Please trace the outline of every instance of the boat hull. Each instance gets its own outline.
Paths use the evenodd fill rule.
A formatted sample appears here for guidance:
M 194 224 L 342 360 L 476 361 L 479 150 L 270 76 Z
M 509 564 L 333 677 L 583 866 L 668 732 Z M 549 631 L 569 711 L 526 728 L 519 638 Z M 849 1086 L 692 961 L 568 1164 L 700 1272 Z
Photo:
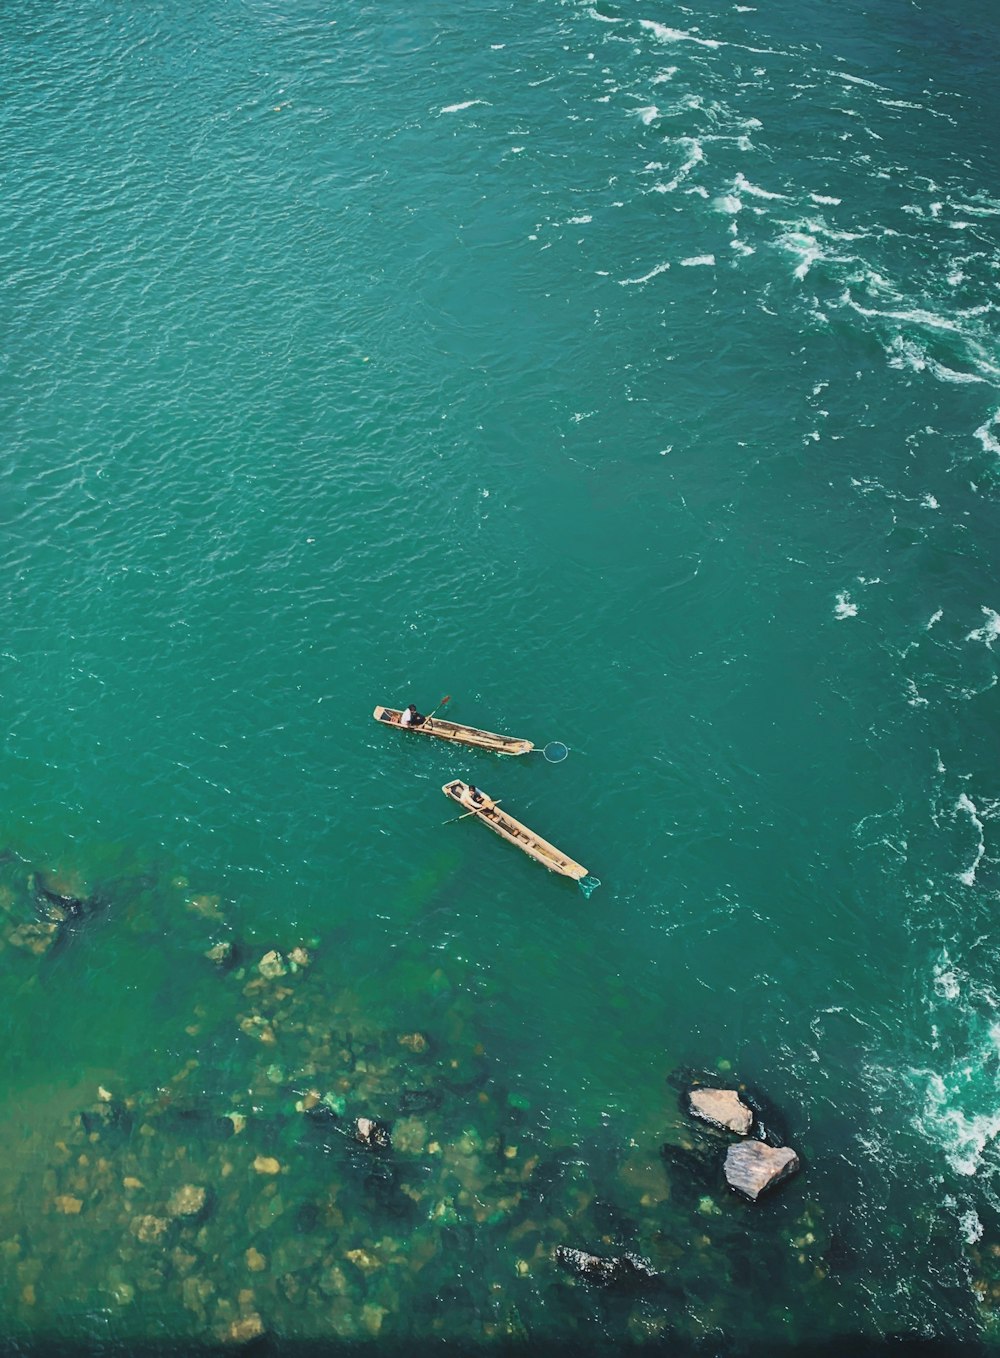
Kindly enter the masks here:
M 466 811 L 487 825 L 501 837 L 514 844 L 530 857 L 552 871 L 579 881 L 588 875 L 587 869 L 564 854 L 497 806 L 486 809 L 476 809 L 468 798 L 468 785 L 458 779 L 452 779 L 442 787 L 442 791 Z
M 533 742 L 488 732 L 436 718 L 430 717 L 421 725 L 416 727 L 401 727 L 399 720 L 401 713 L 396 709 L 379 706 L 374 709 L 373 718 L 379 722 L 411 733 L 428 735 L 460 744 L 508 755 L 522 755 L 534 749 Z

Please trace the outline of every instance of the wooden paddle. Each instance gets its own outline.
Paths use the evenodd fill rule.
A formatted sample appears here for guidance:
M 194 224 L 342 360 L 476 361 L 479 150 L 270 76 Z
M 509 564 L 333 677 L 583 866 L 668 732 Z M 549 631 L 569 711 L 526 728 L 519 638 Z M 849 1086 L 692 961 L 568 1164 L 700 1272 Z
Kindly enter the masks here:
M 477 814 L 483 810 L 493 809 L 491 808 L 478 808 L 464 813 L 458 817 L 452 818 L 442 823 L 443 826 L 451 823 L 455 823 L 469 816 Z M 499 805 L 503 799 L 496 799 L 493 803 L 494 806 Z
M 433 717 L 436 713 L 436 712 L 449 703 L 451 699 L 451 695 L 446 695 L 431 713 L 427 714 L 425 721 Z

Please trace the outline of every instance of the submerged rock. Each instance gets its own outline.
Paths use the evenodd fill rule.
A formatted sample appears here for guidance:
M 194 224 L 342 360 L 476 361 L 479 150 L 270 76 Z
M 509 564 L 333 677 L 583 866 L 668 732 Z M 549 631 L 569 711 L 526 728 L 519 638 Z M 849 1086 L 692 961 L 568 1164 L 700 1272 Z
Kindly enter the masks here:
M 277 1040 L 273 1027 L 263 1016 L 255 1015 L 239 1017 L 238 1024 L 241 1030 L 248 1036 L 253 1037 L 265 1045 L 274 1045 Z
M 36 906 L 42 918 L 60 924 L 72 919 L 80 919 L 92 914 L 99 904 L 97 898 L 81 898 L 60 890 L 54 885 L 50 885 L 41 873 L 36 873 L 34 880 Z
M 109 1138 L 118 1143 L 127 1140 L 131 1134 L 134 1120 L 132 1113 L 123 1100 L 106 1101 L 102 1099 L 92 1108 L 80 1113 L 80 1122 L 87 1134 L 92 1138 L 96 1135 L 103 1139 Z
M 742 1136 L 748 1135 L 753 1125 L 754 1113 L 742 1100 L 737 1090 L 706 1088 L 695 1088 L 688 1093 L 688 1111 L 691 1116 L 715 1126 Z
M 345 1251 L 345 1257 L 359 1269 L 365 1276 L 383 1267 L 382 1261 L 375 1256 L 362 1249 L 358 1248 Z
M 203 956 L 222 970 L 228 970 L 234 966 L 238 960 L 238 954 L 235 944 L 229 940 L 225 940 L 216 943 L 204 952 Z
M 43 956 L 56 941 L 59 925 L 53 921 L 43 923 L 23 923 L 15 927 L 10 933 L 7 940 L 12 946 L 32 953 L 37 956 Z
M 637 1286 L 656 1278 L 657 1274 L 649 1262 L 631 1253 L 609 1258 L 600 1257 L 572 1248 L 558 1246 L 555 1251 L 556 1260 L 576 1276 L 589 1282 L 605 1287 Z
M 142 1243 L 153 1243 L 162 1238 L 167 1229 L 169 1224 L 167 1220 L 153 1215 L 143 1215 L 133 1219 L 130 1226 L 131 1233 Z
M 399 1106 L 401 1111 L 405 1113 L 419 1113 L 431 1111 L 440 1107 L 443 1101 L 443 1094 L 440 1089 L 433 1087 L 419 1089 L 407 1088 L 403 1089 L 399 1097 Z
M 709 1186 L 717 1180 L 717 1164 L 714 1155 L 710 1157 L 705 1151 L 691 1146 L 677 1144 L 668 1142 L 661 1146 L 660 1157 L 670 1169 L 676 1172 L 678 1186 L 683 1185 L 687 1181 L 694 1185 Z
M 726 1156 L 724 1169 L 726 1180 L 731 1188 L 753 1201 L 796 1172 L 801 1167 L 797 1154 L 790 1147 L 772 1147 L 757 1141 L 749 1141 L 730 1146 Z
M 264 1333 L 263 1323 L 259 1315 L 253 1312 L 231 1323 L 225 1337 L 230 1341 L 236 1343 L 245 1343 L 260 1336 Z
M 175 1191 L 169 1199 L 166 1210 L 169 1217 L 196 1216 L 204 1209 L 208 1197 L 204 1187 L 187 1184 Z
M 215 894 L 203 894 L 190 898 L 187 903 L 187 909 L 192 912 L 212 921 L 220 921 L 225 917 L 219 907 L 220 897 Z
M 276 1158 L 258 1155 L 253 1162 L 253 1168 L 257 1173 L 269 1175 L 275 1175 L 280 1173 L 281 1167 L 280 1163 Z
M 233 1124 L 229 1117 L 217 1115 L 211 1108 L 203 1104 L 189 1104 L 180 1106 L 174 1105 L 165 1109 L 160 1116 L 159 1122 L 162 1129 L 181 1136 L 186 1140 L 196 1138 L 203 1141 L 214 1141 L 226 1139 L 233 1134 L 234 1129 Z

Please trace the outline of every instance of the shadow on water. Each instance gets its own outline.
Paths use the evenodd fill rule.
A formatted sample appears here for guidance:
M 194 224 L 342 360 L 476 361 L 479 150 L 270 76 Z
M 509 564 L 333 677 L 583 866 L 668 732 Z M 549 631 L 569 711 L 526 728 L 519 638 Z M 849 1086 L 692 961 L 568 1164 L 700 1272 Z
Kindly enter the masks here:
M 569 1342 L 541 1337 L 526 1342 L 504 1341 L 477 1344 L 444 1339 L 353 1342 L 345 1341 L 288 1341 L 265 1335 L 244 1344 L 199 1344 L 191 1339 L 119 1344 L 113 1341 L 69 1342 L 54 1338 L 37 1338 L 24 1343 L 11 1339 L 0 1341 L 0 1355 L 21 1358 L 180 1358 L 191 1353 L 201 1358 L 238 1353 L 250 1358 L 329 1358 L 330 1354 L 364 1358 L 425 1358 L 460 1353 L 466 1358 L 588 1358 L 627 1354 L 674 1355 L 678 1358 L 701 1358 L 724 1354 L 728 1358 L 864 1358 L 950 1358 L 960 1351 L 964 1358 L 990 1358 L 1000 1349 L 979 1344 L 957 1346 L 951 1341 L 895 1334 L 876 1341 L 848 1333 L 816 1343 L 744 1345 L 737 1340 L 712 1338 L 696 1343 L 668 1336 L 646 1343 L 612 1343 L 580 1337 Z

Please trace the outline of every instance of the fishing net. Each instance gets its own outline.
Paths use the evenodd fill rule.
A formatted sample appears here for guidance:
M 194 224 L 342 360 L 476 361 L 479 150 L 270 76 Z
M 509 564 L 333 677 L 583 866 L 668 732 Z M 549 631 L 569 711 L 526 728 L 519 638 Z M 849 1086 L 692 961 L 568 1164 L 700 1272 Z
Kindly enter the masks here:
M 547 762 L 554 763 L 558 763 L 563 761 L 568 756 L 569 750 L 567 746 L 560 742 L 554 741 L 549 743 L 541 750 Z
M 601 879 L 589 873 L 588 876 L 580 880 L 579 885 L 585 896 L 588 900 L 592 894 L 601 884 Z

